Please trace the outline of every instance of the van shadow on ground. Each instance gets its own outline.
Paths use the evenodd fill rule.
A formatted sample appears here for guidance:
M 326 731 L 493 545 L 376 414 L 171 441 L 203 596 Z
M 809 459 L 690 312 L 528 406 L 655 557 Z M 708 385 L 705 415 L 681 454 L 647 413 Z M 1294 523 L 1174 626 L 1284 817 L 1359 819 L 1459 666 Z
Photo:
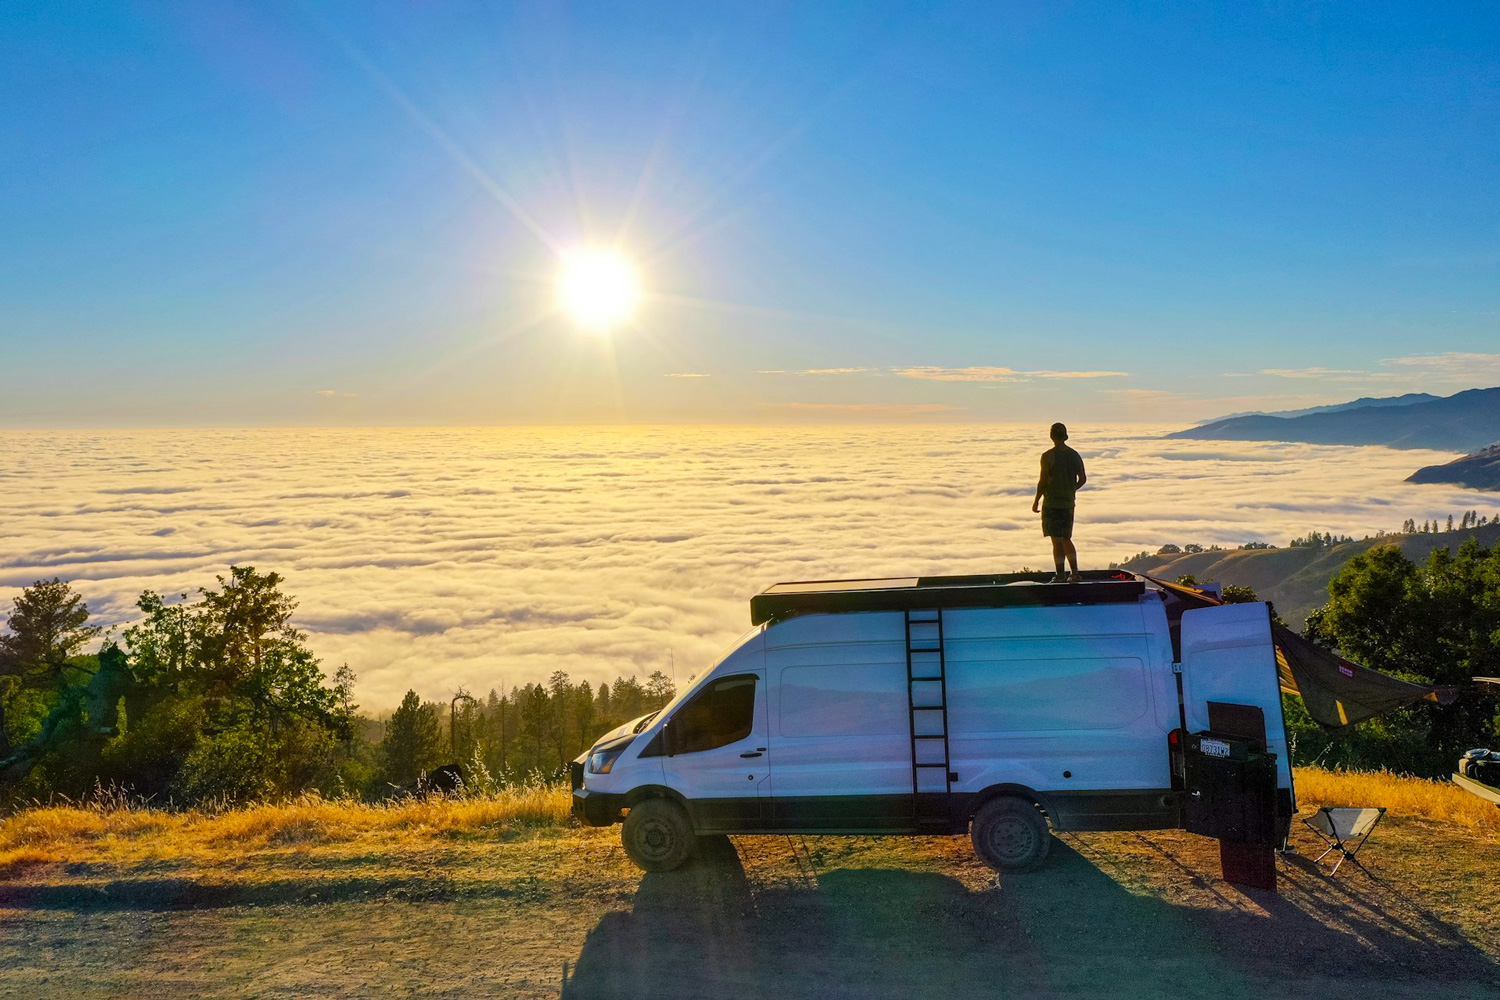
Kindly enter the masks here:
M 573 1000 L 637 997 L 827 998 L 1014 997 L 1306 996 L 1324 999 L 1385 995 L 1403 980 L 1428 991 L 1441 982 L 1443 996 L 1500 997 L 1500 979 L 1494 964 L 1447 925 L 1419 909 L 1394 916 L 1379 884 L 1330 883 L 1302 860 L 1283 868 L 1283 895 L 1221 896 L 1222 905 L 1175 905 L 1153 895 L 1133 893 L 1060 840 L 1044 869 L 977 892 L 944 874 L 879 869 L 842 869 L 817 874 L 815 885 L 768 888 L 753 887 L 733 846 L 726 839 L 707 857 L 678 872 L 643 876 L 632 911 L 610 913 L 589 934 L 574 966 L 565 970 L 564 997 Z M 1153 844 L 1187 879 L 1213 895 L 1216 876 Z

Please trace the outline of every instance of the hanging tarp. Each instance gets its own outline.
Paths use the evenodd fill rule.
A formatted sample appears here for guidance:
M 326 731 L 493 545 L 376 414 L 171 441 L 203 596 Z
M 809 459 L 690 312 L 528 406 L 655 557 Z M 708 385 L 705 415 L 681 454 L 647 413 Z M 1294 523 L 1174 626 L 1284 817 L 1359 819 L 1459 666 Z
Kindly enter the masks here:
M 1311 718 L 1325 729 L 1336 729 L 1370 719 L 1423 699 L 1445 705 L 1454 699 L 1457 689 L 1409 682 L 1360 665 L 1318 646 L 1284 626 L 1272 623 L 1280 687 L 1284 692 L 1300 696 Z M 1203 590 L 1146 577 L 1163 589 L 1175 647 L 1181 611 L 1225 603 Z
M 1273 625 L 1273 637 L 1276 644 L 1279 681 L 1283 690 L 1300 696 L 1310 716 L 1324 728 L 1336 728 L 1357 723 L 1422 700 L 1445 704 L 1453 700 L 1456 689 L 1406 681 L 1357 664 L 1321 647 L 1280 625 Z

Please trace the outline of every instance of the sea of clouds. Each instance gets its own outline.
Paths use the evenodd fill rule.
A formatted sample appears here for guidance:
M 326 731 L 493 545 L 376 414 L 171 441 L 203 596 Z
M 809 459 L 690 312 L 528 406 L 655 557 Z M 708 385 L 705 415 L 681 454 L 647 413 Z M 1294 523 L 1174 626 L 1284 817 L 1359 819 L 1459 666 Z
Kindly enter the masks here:
M 0 615 L 17 589 L 42 577 L 70 579 L 102 622 L 129 622 L 139 592 L 191 593 L 234 564 L 281 572 L 301 604 L 297 617 L 329 671 L 345 660 L 358 672 L 360 700 L 372 711 L 391 708 L 409 687 L 430 698 L 544 679 L 557 669 L 591 682 L 660 669 L 684 680 L 748 627 L 748 597 L 776 581 L 1047 569 L 1050 550 L 1030 509 L 1044 427 L 898 426 L 0 432 Z M 1403 520 L 1500 507 L 1493 495 L 1401 482 L 1413 469 L 1452 457 L 1433 452 L 1285 444 L 1159 440 L 1164 427 L 1081 428 L 1072 441 L 1089 464 L 1075 536 L 1085 567 L 1099 567 L 1166 542 L 1234 545 L 1257 539 L 1281 544 L 1312 529 L 1359 535 L 1398 528 Z

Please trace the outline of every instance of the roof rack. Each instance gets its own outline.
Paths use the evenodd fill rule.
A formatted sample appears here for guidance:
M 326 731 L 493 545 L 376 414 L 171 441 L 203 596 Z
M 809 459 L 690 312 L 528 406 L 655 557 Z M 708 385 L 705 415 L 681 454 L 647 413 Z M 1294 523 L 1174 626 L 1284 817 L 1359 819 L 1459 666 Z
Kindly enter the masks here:
M 792 582 L 778 583 L 751 598 L 751 621 L 755 625 L 803 614 L 926 609 L 945 607 L 991 607 L 1126 603 L 1135 602 L 1146 590 L 1145 582 L 1134 574 L 1121 571 L 1083 571 L 1079 583 L 1053 583 L 1051 574 L 1039 573 Z

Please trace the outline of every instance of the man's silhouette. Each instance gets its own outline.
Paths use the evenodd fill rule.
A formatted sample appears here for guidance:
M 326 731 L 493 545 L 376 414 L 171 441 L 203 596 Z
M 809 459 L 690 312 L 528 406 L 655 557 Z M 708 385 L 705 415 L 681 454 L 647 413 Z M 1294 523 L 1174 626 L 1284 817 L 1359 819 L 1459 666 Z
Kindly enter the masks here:
M 1071 538 L 1073 528 L 1076 491 L 1086 483 L 1084 464 L 1080 455 L 1065 444 L 1068 434 L 1064 423 L 1054 423 L 1049 430 L 1055 446 L 1042 454 L 1040 476 L 1032 510 L 1042 514 L 1042 533 L 1051 538 L 1056 572 L 1053 582 L 1079 582 L 1077 554 Z M 1070 567 L 1069 576 L 1064 576 L 1064 558 Z

